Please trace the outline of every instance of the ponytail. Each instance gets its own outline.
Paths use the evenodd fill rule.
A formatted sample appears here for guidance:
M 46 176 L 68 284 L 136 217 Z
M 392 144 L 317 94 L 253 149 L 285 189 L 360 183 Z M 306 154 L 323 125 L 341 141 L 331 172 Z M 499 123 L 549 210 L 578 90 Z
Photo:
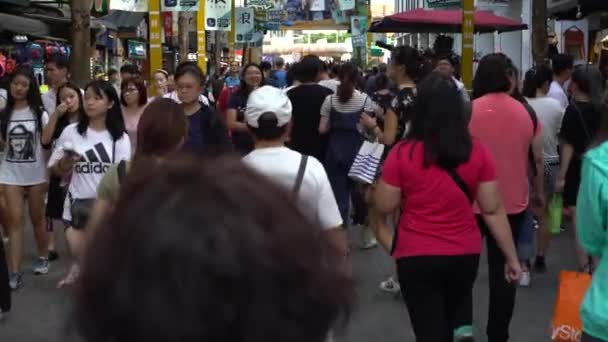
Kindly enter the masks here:
M 349 101 L 353 96 L 359 77 L 359 73 L 358 69 L 354 64 L 350 63 L 346 63 L 340 68 L 339 75 L 340 84 L 337 89 L 337 93 L 338 99 L 340 103 L 345 103 Z

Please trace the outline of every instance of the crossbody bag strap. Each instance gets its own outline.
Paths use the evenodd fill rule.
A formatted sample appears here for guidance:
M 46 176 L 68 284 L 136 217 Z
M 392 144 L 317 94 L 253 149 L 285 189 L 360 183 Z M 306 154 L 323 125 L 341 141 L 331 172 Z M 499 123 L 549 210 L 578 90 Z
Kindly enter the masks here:
M 122 185 L 125 177 L 126 177 L 126 162 L 125 160 L 121 160 L 118 165 L 117 167 L 117 171 L 118 181 L 119 185 Z
M 471 193 L 469 189 L 464 181 L 457 173 L 454 169 L 447 169 L 446 172 L 448 173 L 455 183 L 467 197 L 470 203 L 474 203 L 474 198 Z
M 292 199 L 294 200 L 298 198 L 298 196 L 303 180 L 304 175 L 306 168 L 308 157 L 307 155 L 302 155 L 301 158 L 299 167 L 296 179 L 294 186 L 292 190 Z
M 115 162 L 115 155 L 116 145 L 116 141 L 117 140 L 113 139 L 112 152 L 112 164 L 116 163 Z
M 588 144 L 591 143 L 592 138 L 589 130 L 583 116 L 582 112 L 576 103 L 577 102 L 573 100 L 571 103 L 577 112 L 582 125 L 583 129 L 588 140 Z

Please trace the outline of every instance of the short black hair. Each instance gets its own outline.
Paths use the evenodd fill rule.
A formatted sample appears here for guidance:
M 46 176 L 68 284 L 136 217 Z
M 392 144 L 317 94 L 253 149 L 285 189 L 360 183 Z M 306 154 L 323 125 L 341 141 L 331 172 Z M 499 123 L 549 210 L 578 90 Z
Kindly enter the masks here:
M 114 68 L 110 68 L 108 71 L 108 77 L 111 77 L 117 74 L 118 72 L 119 71 Z
M 180 78 L 186 74 L 190 74 L 191 75 L 200 81 L 201 85 L 205 82 L 205 76 L 203 72 L 196 62 L 183 62 L 178 65 L 174 77 L 175 82 Z
M 379 73 L 375 76 L 374 81 L 375 85 L 378 90 L 387 89 L 389 88 L 389 79 L 386 73 Z
M 50 64 L 54 64 L 58 69 L 68 69 L 69 67 L 69 62 L 67 58 L 63 56 L 59 55 L 54 55 L 47 59 L 46 64 L 46 65 Z
M 478 98 L 490 93 L 495 93 L 508 92 L 511 87 L 511 82 L 509 78 L 513 71 L 513 64 L 507 56 L 501 53 L 492 53 L 483 57 L 479 63 L 473 82 L 473 99 Z
M 522 92 L 523 96 L 530 98 L 535 98 L 537 90 L 544 86 L 546 83 L 550 84 L 553 80 L 553 74 L 551 69 L 548 65 L 544 64 L 540 64 L 532 68 L 526 72 L 523 84 L 523 88 Z
M 262 61 L 260 64 L 260 68 L 264 71 L 270 71 L 272 69 L 272 65 L 267 61 Z
M 233 156 L 207 160 L 176 158 L 164 161 L 139 160 L 128 173 L 115 208 L 95 232 L 92 243 L 96 248 L 87 249 L 75 294 L 75 307 L 71 318 L 76 334 L 88 342 L 244 341 L 253 342 L 279 341 L 300 342 L 324 342 L 330 329 L 343 327 L 352 309 L 355 295 L 354 282 L 344 266 L 344 258 L 319 225 L 301 213 L 285 189 L 246 166 Z M 217 174 L 225 176 L 230 182 L 217 182 Z
M 248 126 L 254 137 L 260 140 L 269 141 L 276 140 L 280 138 L 284 135 L 287 130 L 288 123 L 282 126 L 278 126 L 278 120 L 275 113 L 269 112 L 261 115 L 258 120 L 258 127 L 253 127 L 249 125 Z
M 322 63 L 318 56 L 314 55 L 308 55 L 303 57 L 298 64 L 298 71 L 295 78 L 301 82 L 315 82 L 322 68 Z
M 139 75 L 140 72 L 137 66 L 132 64 L 124 64 L 120 69 L 120 74 L 127 73 L 135 75 Z
M 566 54 L 558 54 L 552 57 L 552 66 L 553 72 L 555 75 L 559 75 L 565 71 L 569 70 L 574 68 L 574 57 Z

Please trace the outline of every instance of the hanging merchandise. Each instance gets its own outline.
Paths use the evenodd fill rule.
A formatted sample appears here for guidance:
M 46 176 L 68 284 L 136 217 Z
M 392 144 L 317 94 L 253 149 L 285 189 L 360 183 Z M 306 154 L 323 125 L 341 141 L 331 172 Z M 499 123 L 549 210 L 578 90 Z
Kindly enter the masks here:
M 250 7 L 236 7 L 235 10 L 235 29 L 236 39 L 235 39 L 237 43 L 244 43 L 252 41 L 254 29 L 254 9 Z
M 230 31 L 231 21 L 231 3 L 226 0 L 205 0 L 205 26 L 206 30 L 213 31 Z
M 283 20 L 284 20 L 285 14 L 284 10 L 280 9 L 270 9 L 266 11 L 266 22 L 265 29 L 268 30 L 279 30 L 279 28 Z
M 310 11 L 325 11 L 325 0 L 311 0 L 310 3 Z
M 148 12 L 148 0 L 111 0 L 109 6 L 109 10 L 118 10 L 130 12 Z
M 161 0 L 161 12 L 195 12 L 199 10 L 199 5 L 198 7 L 199 1 L 197 0 Z
M 344 11 L 340 10 L 332 10 L 332 19 L 333 19 L 335 24 L 339 25 L 348 23 L 348 21 Z

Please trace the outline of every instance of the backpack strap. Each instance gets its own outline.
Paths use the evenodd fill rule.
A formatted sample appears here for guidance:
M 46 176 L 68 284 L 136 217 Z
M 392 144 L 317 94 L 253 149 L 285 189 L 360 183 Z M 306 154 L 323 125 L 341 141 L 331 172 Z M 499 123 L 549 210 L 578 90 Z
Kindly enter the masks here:
M 117 166 L 117 170 L 118 180 L 119 185 L 122 185 L 126 176 L 126 162 L 125 160 L 121 160 Z
M 297 199 L 303 180 L 304 175 L 306 168 L 308 157 L 307 155 L 302 155 L 301 158 L 299 167 L 295 183 L 291 195 L 293 200 Z

